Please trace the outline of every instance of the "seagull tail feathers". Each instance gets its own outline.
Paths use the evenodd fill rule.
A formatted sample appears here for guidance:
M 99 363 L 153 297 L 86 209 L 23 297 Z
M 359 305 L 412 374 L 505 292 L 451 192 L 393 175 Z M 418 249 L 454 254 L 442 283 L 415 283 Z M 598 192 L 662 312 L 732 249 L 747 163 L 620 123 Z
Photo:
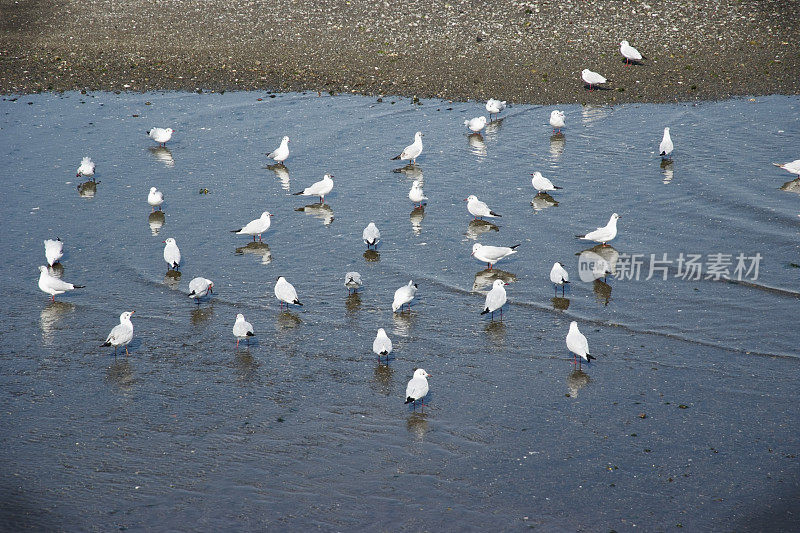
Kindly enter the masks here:
M 240 228 L 236 230 L 231 230 L 229 231 L 233 233 L 237 233 L 241 231 L 242 231 L 243 228 Z
M 106 347 L 111 346 L 111 342 L 109 341 L 107 341 L 100 345 L 102 347 Z
M 554 186 L 554 189 L 559 190 L 563 189 L 563 187 L 558 186 Z
M 293 195 L 302 195 L 304 191 L 300 191 L 300 192 L 293 193 Z
M 73 288 L 76 289 L 84 288 L 87 286 L 81 285 L 73 285 Z
M 595 361 L 596 359 L 597 358 L 587 353 L 586 356 L 587 356 L 587 360 L 590 361 L 594 359 Z
M 389 355 L 387 350 L 384 350 L 380 352 L 380 355 L 385 356 Z
M 402 155 L 398 155 L 398 156 L 391 158 L 391 160 L 399 160 L 401 156 Z
M 404 403 L 406 404 L 411 403 L 415 401 L 411 396 L 407 397 Z
M 495 212 L 490 210 L 490 215 L 498 217 L 502 217 L 503 216 Z
M 519 245 L 520 247 L 520 244 L 516 244 L 512 246 L 509 247 L 512 249 L 512 250 L 518 247 Z
M 293 304 L 300 305 L 298 306 L 303 306 L 303 304 L 297 299 L 296 298 L 293 302 Z
M 255 336 L 253 332 L 249 331 L 246 334 L 246 336 L 250 337 Z
M 488 307 L 484 309 L 480 314 L 482 315 L 486 314 L 490 312 L 488 308 Z

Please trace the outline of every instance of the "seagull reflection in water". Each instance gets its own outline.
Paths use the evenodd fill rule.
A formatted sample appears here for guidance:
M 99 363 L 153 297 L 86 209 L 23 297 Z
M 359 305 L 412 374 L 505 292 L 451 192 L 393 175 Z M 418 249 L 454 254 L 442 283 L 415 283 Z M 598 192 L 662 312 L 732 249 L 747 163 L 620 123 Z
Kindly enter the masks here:
M 499 279 L 507 284 L 516 282 L 517 278 L 515 274 L 497 269 L 485 269 L 475 274 L 472 290 L 474 292 L 481 291 L 492 286 L 495 280 Z
M 566 381 L 569 391 L 570 397 L 576 398 L 580 389 L 584 387 L 591 382 L 589 375 L 579 369 L 575 369 L 567 375 Z
M 158 161 L 162 163 L 167 167 L 173 167 L 175 163 L 172 154 L 170 150 L 164 146 L 153 146 L 148 149 L 154 158 Z
M 290 179 L 289 171 L 287 167 L 281 163 L 277 164 L 268 165 L 266 168 L 272 171 L 275 175 L 281 182 L 281 188 L 286 191 L 289 191 L 291 186 Z
M 246 246 L 238 247 L 234 250 L 236 255 L 252 254 L 261 258 L 261 263 L 265 265 L 269 264 L 272 260 L 272 254 L 269 245 L 265 243 L 256 241 L 251 241 Z
M 159 210 L 150 213 L 148 217 L 148 222 L 151 232 L 152 236 L 157 236 L 165 223 L 165 215 L 163 211 Z
M 334 213 L 332 208 L 328 204 L 322 203 L 313 203 L 297 209 L 295 210 L 299 212 L 304 212 L 308 215 L 312 216 L 323 221 L 323 225 L 328 226 L 334 221 Z
M 479 219 L 475 219 L 469 222 L 465 236 L 473 240 L 477 240 L 481 235 L 492 231 L 499 232 L 499 227 L 490 221 Z

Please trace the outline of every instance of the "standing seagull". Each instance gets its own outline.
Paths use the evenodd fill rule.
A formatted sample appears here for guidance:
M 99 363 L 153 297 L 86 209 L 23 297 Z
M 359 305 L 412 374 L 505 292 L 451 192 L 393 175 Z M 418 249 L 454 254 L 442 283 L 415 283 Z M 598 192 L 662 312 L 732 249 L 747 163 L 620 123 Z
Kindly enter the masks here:
M 489 209 L 488 205 L 484 202 L 480 201 L 475 195 L 471 195 L 464 200 L 467 201 L 467 206 L 468 212 L 476 218 L 485 217 L 500 217 L 503 216 Z
M 164 241 L 165 245 L 163 255 L 164 259 L 168 264 L 170 269 L 178 270 L 181 259 L 181 254 L 174 238 L 168 238 Z
M 557 129 L 558 131 L 565 126 L 565 115 L 563 111 L 557 110 L 552 110 L 549 121 L 551 126 L 553 127 L 553 133 L 555 133 Z
M 82 176 L 89 177 L 93 177 L 95 173 L 95 163 L 88 157 L 83 157 L 80 165 L 77 171 L 76 177 L 80 177 Z
M 486 246 L 476 242 L 473 246 L 471 255 L 480 261 L 487 263 L 487 267 L 490 271 L 496 262 L 518 252 L 514 249 L 520 245 L 518 244 L 508 247 Z
M 501 101 L 496 99 L 490 98 L 487 102 L 485 106 L 486 109 L 489 114 L 491 119 L 492 115 L 497 115 L 501 112 L 506 108 L 506 101 Z
M 264 211 L 259 218 L 251 221 L 248 224 L 241 228 L 236 230 L 231 230 L 231 232 L 241 235 L 241 234 L 250 235 L 253 237 L 253 241 L 255 241 L 256 234 L 261 242 L 261 235 L 269 229 L 271 224 L 271 215 L 268 211 Z
M 617 234 L 617 220 L 621 217 L 617 213 L 613 213 L 610 218 L 606 226 L 598 228 L 584 235 L 577 235 L 578 239 L 595 241 L 604 245 L 615 238 Z
M 408 382 L 406 390 L 406 397 L 405 404 L 412 403 L 415 410 L 416 407 L 416 401 L 421 401 L 422 406 L 424 407 L 424 398 L 429 391 L 429 387 L 427 379 L 432 376 L 423 369 L 419 368 L 414 371 L 412 379 Z
M 54 297 L 67 291 L 75 289 L 83 288 L 86 286 L 79 285 L 75 285 L 63 281 L 49 274 L 47 267 L 42 265 L 43 266 L 39 266 L 40 274 L 38 285 L 41 291 L 51 295 L 52 301 L 55 301 Z
M 572 321 L 570 324 L 570 328 L 566 338 L 567 349 L 574 354 L 574 364 L 577 364 L 577 355 L 588 362 L 596 358 L 589 354 L 588 342 L 585 336 L 580 332 L 576 321 Z
M 210 280 L 202 277 L 196 277 L 190 281 L 189 286 L 190 291 L 188 295 L 189 297 L 195 299 L 199 304 L 199 299 L 204 297 L 208 294 L 213 292 L 214 283 Z
M 48 239 L 43 241 L 45 249 L 45 253 L 48 264 L 52 266 L 57 262 L 63 257 L 63 242 L 58 238 L 54 240 Z
M 164 146 L 171 138 L 175 130 L 171 128 L 152 128 L 146 132 L 148 136 L 156 142 Z
M 120 323 L 113 328 L 105 341 L 101 346 L 104 347 L 113 346 L 115 349 L 115 357 L 119 346 L 125 346 L 126 356 L 129 355 L 127 344 L 133 339 L 133 325 L 130 319 L 134 311 L 129 312 L 123 312 L 120 316 Z
M 239 313 L 237 315 L 235 323 L 232 329 L 233 335 L 237 338 L 236 347 L 238 347 L 240 340 L 247 339 L 249 345 L 249 337 L 255 336 L 254 335 L 253 325 L 246 321 L 243 314 Z
M 164 194 L 155 187 L 151 187 L 148 196 L 148 202 L 155 212 L 156 207 L 160 207 L 163 203 L 164 199 Z
M 793 161 L 782 164 L 774 163 L 772 164 L 791 173 L 798 175 L 800 178 L 800 159 L 798 159 Z
M 378 355 L 380 361 L 381 357 L 386 357 L 388 364 L 388 357 L 392 350 L 392 343 L 390 339 L 383 328 L 378 328 L 376 337 L 373 342 L 373 352 Z
M 562 189 L 562 187 L 554 186 L 552 182 L 548 179 L 543 176 L 539 170 L 531 174 L 532 178 L 531 182 L 533 187 L 536 188 L 539 193 L 544 192 L 552 191 Z
M 491 319 L 493 319 L 493 313 L 499 309 L 501 314 L 501 320 L 502 318 L 502 308 L 505 304 L 507 300 L 506 291 L 504 287 L 507 283 L 500 279 L 496 279 L 493 283 L 492 289 L 487 293 L 483 310 L 480 315 L 491 313 Z
M 670 134 L 670 128 L 665 126 L 663 137 L 659 147 L 660 156 L 664 157 L 668 157 L 672 152 L 674 147 Z
M 486 126 L 487 120 L 485 116 L 480 116 L 464 121 L 464 125 L 468 127 L 472 132 L 477 133 L 481 131 Z
M 392 310 L 395 314 L 404 304 L 408 304 L 408 309 L 410 312 L 410 303 L 414 298 L 418 288 L 417 284 L 413 283 L 411 279 L 408 284 L 399 288 L 395 291 L 392 306 Z
M 362 235 L 362 241 L 366 244 L 368 249 L 372 246 L 372 247 L 376 248 L 381 236 L 380 232 L 374 222 L 370 222 L 367 227 L 363 230 Z
M 391 158 L 393 160 L 411 160 L 413 165 L 423 150 L 422 138 L 423 134 L 419 131 L 415 133 L 414 142 L 403 150 L 399 156 Z
M 299 300 L 295 288 L 282 276 L 278 278 L 274 288 L 274 294 L 279 299 L 281 310 L 284 302 L 287 304 L 287 310 L 289 304 L 295 304 L 300 306 L 304 305 Z
M 550 278 L 551 282 L 555 284 L 555 289 L 557 292 L 557 286 L 562 286 L 562 296 L 564 293 L 566 283 L 569 283 L 569 277 L 567 272 L 564 267 L 564 265 L 559 262 L 555 262 L 551 270 L 550 274 Z
M 346 273 L 345 280 L 344 284 L 348 290 L 349 295 L 351 290 L 354 294 L 360 288 L 361 288 L 363 284 L 361 275 L 358 272 L 352 271 Z
M 333 190 L 334 183 L 332 179 L 334 176 L 329 174 L 325 174 L 322 180 L 316 182 L 302 191 L 300 192 L 294 193 L 294 195 L 312 196 L 319 196 L 321 205 L 324 202 L 324 197 Z
M 624 40 L 620 42 L 620 52 L 625 58 L 626 64 L 630 64 L 631 61 L 637 61 L 642 59 L 642 56 L 637 49 L 629 45 L 628 40 Z
M 289 149 L 288 144 L 290 140 L 288 136 L 284 136 L 278 148 L 266 155 L 268 158 L 272 159 L 278 163 L 282 163 L 288 158 L 289 154 Z
M 593 86 L 606 83 L 607 79 L 603 76 L 596 72 L 594 72 L 588 69 L 584 69 L 581 73 L 581 77 L 584 82 L 588 84 L 589 90 L 593 90 Z
M 424 194 L 421 180 L 415 180 L 412 184 L 408 197 L 414 204 L 416 208 L 417 205 L 421 206 L 423 201 L 428 200 L 428 199 Z

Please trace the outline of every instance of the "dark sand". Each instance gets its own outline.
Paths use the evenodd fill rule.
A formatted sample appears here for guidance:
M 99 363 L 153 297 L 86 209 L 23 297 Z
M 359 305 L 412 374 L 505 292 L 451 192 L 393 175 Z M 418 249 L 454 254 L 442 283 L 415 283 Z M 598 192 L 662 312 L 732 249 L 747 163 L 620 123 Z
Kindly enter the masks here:
M 734 95 L 800 94 L 799 2 L 786 0 L 666 2 L 575 0 L 543 0 L 526 2 L 448 1 L 347 2 L 336 0 L 279 0 L 275 2 L 202 0 L 155 2 L 147 0 L 54 0 L 0 0 L 0 93 L 71 90 L 250 90 L 293 91 L 308 90 L 465 99 L 499 98 L 518 103 L 606 103 L 640 101 L 656 102 L 719 99 Z M 583 86 L 578 73 L 587 67 L 609 77 L 610 90 L 589 92 Z M 626 66 L 617 48 L 625 38 L 647 58 L 641 65 Z

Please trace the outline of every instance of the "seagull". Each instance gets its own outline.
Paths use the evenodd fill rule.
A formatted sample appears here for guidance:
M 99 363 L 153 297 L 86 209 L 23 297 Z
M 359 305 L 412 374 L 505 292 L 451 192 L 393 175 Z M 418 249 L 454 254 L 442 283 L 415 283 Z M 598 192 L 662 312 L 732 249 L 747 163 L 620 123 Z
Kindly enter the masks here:
M 166 142 L 170 140 L 175 130 L 171 128 L 152 128 L 146 132 L 148 136 L 156 142 L 164 146 Z
M 467 201 L 467 208 L 470 214 L 472 214 L 475 218 L 486 217 L 501 217 L 501 215 L 489 209 L 487 204 L 477 199 L 476 195 L 471 195 L 464 200 Z
M 553 133 L 555 133 L 557 129 L 559 130 L 565 126 L 565 115 L 563 111 L 557 110 L 552 110 L 549 121 L 551 126 L 553 127 Z
M 68 283 L 49 274 L 47 267 L 42 265 L 43 266 L 39 266 L 40 274 L 38 285 L 41 291 L 51 295 L 52 301 L 55 301 L 55 295 L 63 294 L 67 291 L 80 288 L 84 288 L 85 286 Z
M 60 260 L 63 256 L 63 242 L 58 238 L 54 240 L 48 239 L 43 241 L 45 249 L 45 253 L 48 264 L 52 266 Z
M 95 172 L 95 163 L 88 157 L 83 157 L 80 165 L 77 171 L 76 177 L 80 177 L 82 176 L 89 177 L 93 177 Z
M 669 156 L 673 150 L 674 146 L 670 135 L 670 131 L 669 127 L 665 127 L 663 137 L 659 147 L 660 156 L 665 157 Z
M 255 336 L 254 335 L 253 325 L 246 321 L 243 314 L 239 313 L 237 315 L 235 323 L 232 329 L 233 334 L 237 339 L 236 347 L 238 347 L 240 340 L 247 339 L 249 345 L 249 337 Z
M 577 355 L 588 362 L 596 358 L 589 354 L 588 342 L 585 336 L 580 332 L 576 321 L 572 321 L 570 324 L 570 328 L 566 338 L 566 344 L 570 352 L 574 353 L 574 364 L 577 364 Z
M 412 164 L 415 163 L 416 159 L 421 153 L 423 149 L 422 138 L 423 134 L 419 131 L 415 133 L 414 142 L 403 150 L 400 155 L 399 155 L 390 159 L 395 160 L 411 160 Z
M 800 177 L 800 159 L 798 159 L 793 161 L 782 164 L 774 163 L 772 164 L 787 171 L 791 173 L 796 174 Z
M 544 192 L 552 191 L 562 189 L 562 187 L 554 186 L 550 180 L 546 178 L 538 171 L 531 174 L 532 178 L 531 182 L 533 186 L 539 193 Z
M 628 40 L 624 40 L 620 42 L 620 52 L 625 58 L 627 65 L 632 61 L 642 60 L 642 56 L 637 49 L 629 45 Z
M 582 80 L 589 85 L 589 90 L 592 90 L 594 85 L 603 84 L 607 82 L 607 79 L 598 73 L 592 71 L 588 69 L 584 69 L 581 73 Z
M 418 286 L 411 279 L 408 284 L 399 288 L 395 291 L 392 306 L 392 310 L 395 314 L 404 304 L 408 304 L 408 308 L 410 312 L 410 302 L 414 299 Z
M 312 196 L 319 196 L 321 205 L 324 202 L 324 196 L 332 191 L 334 184 L 332 179 L 334 176 L 329 174 L 325 174 L 322 180 L 316 182 L 302 191 L 300 192 L 294 193 L 294 195 Z
M 166 246 L 164 248 L 163 255 L 164 259 L 168 264 L 170 269 L 178 270 L 181 259 L 181 254 L 174 238 L 167 238 L 164 242 Z
M 473 246 L 471 255 L 480 261 L 487 263 L 488 267 L 487 268 L 491 270 L 494 264 L 500 260 L 513 254 L 517 253 L 515 249 L 519 244 L 509 247 L 486 246 L 476 242 Z
M 421 206 L 423 201 L 428 200 L 428 199 L 424 194 L 422 186 L 422 182 L 419 180 L 414 180 L 408 195 L 409 199 L 415 204 L 415 208 L 417 205 Z
M 355 293 L 358 289 L 362 287 L 363 283 L 360 273 L 354 271 L 352 272 L 347 272 L 345 278 L 345 283 L 344 283 L 348 290 L 349 295 L 351 290 Z
M 287 305 L 287 309 L 289 304 L 295 304 L 301 306 L 303 305 L 298 299 L 296 291 L 292 284 L 291 284 L 282 276 L 277 279 L 274 289 L 275 296 L 279 299 L 281 308 L 282 308 L 284 301 Z
M 268 158 L 272 159 L 278 163 L 281 163 L 287 159 L 289 155 L 289 151 L 288 144 L 290 140 L 288 136 L 284 136 L 281 141 L 280 146 L 273 151 L 266 155 Z
M 613 213 L 610 218 L 606 226 L 598 228 L 584 235 L 577 235 L 578 239 L 595 241 L 604 245 L 615 238 L 617 234 L 617 220 L 621 217 L 617 213 Z
M 564 267 L 564 265 L 559 262 L 555 262 L 550 272 L 550 278 L 551 282 L 555 284 L 555 288 L 557 291 L 557 286 L 562 286 L 562 296 L 565 289 L 565 284 L 569 283 L 569 279 L 568 274 Z
M 261 235 L 269 229 L 271 224 L 271 218 L 272 214 L 267 211 L 264 211 L 259 218 L 251 221 L 248 224 L 241 228 L 236 230 L 231 230 L 231 232 L 241 235 L 251 235 L 255 241 L 256 234 L 261 242 Z
M 497 115 L 501 112 L 506 108 L 506 101 L 498 101 L 500 100 L 490 98 L 486 103 L 485 107 L 490 116 L 490 120 L 492 115 Z
M 195 299 L 199 304 L 199 299 L 205 297 L 209 293 L 213 293 L 213 288 L 214 284 L 211 280 L 201 277 L 196 277 L 190 281 L 189 286 L 190 293 L 187 295 L 191 298 Z
M 464 121 L 464 125 L 468 127 L 471 131 L 475 133 L 479 132 L 486 126 L 487 120 L 485 116 L 480 116 Z
M 406 397 L 405 404 L 412 403 L 414 408 L 416 407 L 416 401 L 420 400 L 422 405 L 424 408 L 424 397 L 428 394 L 429 388 L 427 378 L 432 377 L 423 369 L 419 368 L 414 371 L 412 379 L 408 382 L 406 390 Z
M 101 347 L 113 346 L 115 349 L 115 357 L 119 346 L 125 346 L 126 356 L 129 355 L 127 344 L 133 339 L 133 325 L 131 321 L 131 315 L 134 314 L 134 310 L 129 312 L 123 312 L 120 316 L 120 324 L 113 327 L 107 338 Z
M 373 352 L 378 355 L 380 361 L 381 357 L 386 357 L 388 364 L 388 357 L 392 350 L 392 343 L 390 339 L 383 328 L 378 328 L 376 337 L 373 342 Z
M 164 199 L 164 194 L 155 187 L 151 187 L 148 196 L 148 202 L 152 207 L 154 212 L 156 207 L 160 207 L 163 203 Z
M 372 246 L 372 247 L 376 248 L 381 236 L 380 232 L 374 222 L 370 222 L 367 227 L 363 230 L 362 235 L 362 241 L 366 244 L 368 249 Z
M 506 291 L 504 286 L 508 284 L 501 279 L 496 279 L 493 283 L 492 289 L 487 293 L 483 310 L 480 315 L 491 313 L 491 317 L 493 320 L 493 313 L 499 309 L 501 314 L 501 320 L 502 318 L 502 308 L 505 304 L 507 300 Z

